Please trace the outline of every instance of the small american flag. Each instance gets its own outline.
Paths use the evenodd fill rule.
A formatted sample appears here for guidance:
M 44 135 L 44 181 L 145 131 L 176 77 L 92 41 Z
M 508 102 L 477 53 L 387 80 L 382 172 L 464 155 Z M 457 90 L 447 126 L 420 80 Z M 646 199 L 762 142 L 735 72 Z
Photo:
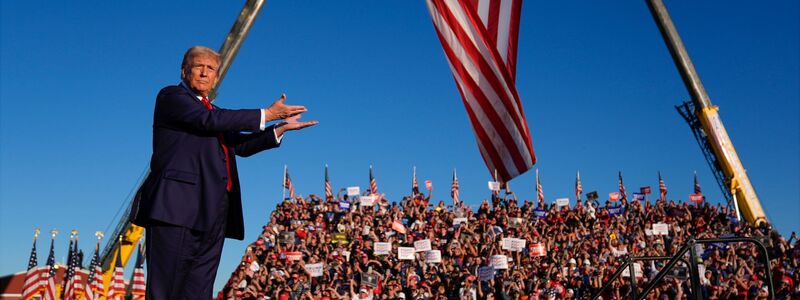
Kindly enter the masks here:
M 370 181 L 369 186 L 370 184 L 370 193 L 373 194 L 378 194 L 378 189 L 376 181 L 373 175 L 372 165 L 370 165 L 369 175 Z
M 106 299 L 120 300 L 124 298 L 125 294 L 124 272 L 124 268 L 121 263 L 121 245 L 117 252 L 117 256 L 115 262 L 115 266 L 113 274 L 108 291 Z
M 331 185 L 328 174 L 328 167 L 326 164 L 325 169 L 325 185 L 324 183 L 325 191 L 325 196 L 328 200 L 333 198 L 332 186 Z
M 295 196 L 295 189 L 291 179 L 288 173 L 288 169 L 289 168 L 285 169 L 284 182 L 284 188 L 288 190 L 289 192 L 289 198 L 294 200 Z
M 451 196 L 455 204 L 458 204 L 460 200 L 459 199 L 459 185 L 457 177 L 456 171 L 454 168 L 453 177 L 451 188 Z
M 694 174 L 694 193 L 697 194 L 702 194 L 701 187 L 699 183 L 698 178 L 696 172 Z
M 22 300 L 28 300 L 36 296 L 41 292 L 42 284 L 40 278 L 41 268 L 37 268 L 38 262 L 36 250 L 36 238 L 35 236 L 33 243 L 32 249 L 30 255 L 28 266 L 23 287 Z M 37 236 L 38 234 L 38 228 L 37 230 Z
M 621 200 L 627 200 L 627 196 L 622 176 L 621 171 L 618 173 L 619 183 L 619 191 Z
M 660 173 L 661 172 L 658 173 L 659 177 L 659 182 L 660 200 L 666 200 L 667 190 L 667 188 Z
M 51 245 L 47 262 L 47 272 L 42 274 L 42 279 L 45 290 L 44 293 L 44 299 L 49 300 L 56 300 L 56 287 L 55 282 L 56 270 L 55 265 L 54 246 L 54 242 L 55 234 L 53 234 L 51 238 Z
M 412 196 L 419 194 L 419 189 L 417 180 L 416 175 L 416 167 L 413 167 L 412 176 Z
M 539 202 L 544 202 L 544 196 L 542 186 L 540 180 L 538 169 L 536 171 L 536 184 L 537 194 L 537 198 Z
M 575 190 L 576 200 L 580 200 L 583 191 L 581 182 L 580 178 L 580 174 L 579 171 L 577 171 L 575 187 Z
M 131 279 L 132 287 L 131 294 L 133 295 L 132 300 L 144 300 L 146 291 L 146 284 L 144 270 L 143 265 L 144 261 L 143 252 L 143 246 L 140 244 L 138 248 L 136 263 L 132 280 Z

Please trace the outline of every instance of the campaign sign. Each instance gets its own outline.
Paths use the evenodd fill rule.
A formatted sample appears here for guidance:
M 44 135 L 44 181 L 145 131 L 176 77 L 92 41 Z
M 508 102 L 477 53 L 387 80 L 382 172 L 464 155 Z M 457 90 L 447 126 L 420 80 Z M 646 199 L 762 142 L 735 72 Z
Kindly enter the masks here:
M 654 235 L 668 235 L 668 231 L 669 225 L 664 223 L 656 223 L 652 225 L 652 231 Z
M 533 257 L 538 257 L 545 256 L 546 254 L 546 249 L 543 243 L 536 243 L 530 245 L 530 255 Z
M 514 217 L 508 219 L 509 225 L 509 226 L 513 228 L 518 228 L 522 226 L 523 220 L 522 218 L 518 218 Z
M 614 202 L 618 201 L 620 198 L 620 193 L 618 192 L 613 192 L 609 193 L 609 201 Z
M 481 281 L 486 281 L 493 280 L 495 276 L 495 271 L 493 267 L 489 266 L 484 266 L 479 268 L 478 273 L 480 282 Z
M 547 211 L 544 209 L 534 209 L 533 214 L 540 219 L 543 219 L 547 217 Z
M 432 190 L 432 181 L 430 180 L 426 180 L 425 183 L 426 189 L 428 190 Z
M 374 245 L 374 254 L 377 255 L 387 255 L 390 253 L 391 249 L 391 242 L 375 242 Z
M 414 242 L 414 246 L 415 252 L 419 252 L 432 251 L 431 242 L 429 239 L 425 239 L 423 240 L 419 240 Z
M 360 195 L 360 187 L 356 186 L 354 187 L 348 187 L 347 190 L 347 195 L 350 197 L 355 197 Z
M 597 191 L 593 191 L 586 194 L 588 200 L 591 201 L 599 198 Z
M 559 198 L 555 200 L 558 207 L 570 206 L 569 205 L 569 198 Z
M 488 184 L 488 188 L 492 191 L 499 192 L 500 190 L 500 183 L 496 181 L 489 181 Z
M 375 197 L 371 195 L 367 196 L 362 196 L 359 198 L 360 204 L 360 206 L 373 206 L 375 201 Z
M 513 238 L 503 238 L 501 242 L 501 246 L 503 250 L 518 252 L 522 251 L 525 247 L 526 241 L 525 239 Z
M 468 221 L 469 220 L 465 217 L 461 217 L 459 218 L 454 218 L 453 221 L 453 225 L 455 226 L 459 224 L 464 223 L 466 224 Z
M 406 228 L 400 221 L 396 220 L 392 223 L 392 229 L 397 232 L 402 234 L 406 234 L 407 231 Z
M 280 234 L 280 238 L 279 242 L 290 245 L 293 245 L 295 242 L 295 232 L 283 232 Z
M 308 274 L 312 277 L 319 277 L 323 276 L 323 271 L 324 267 L 323 263 L 317 263 L 313 264 L 305 264 L 304 268 Z
M 363 284 L 372 288 L 377 288 L 378 286 L 378 275 L 373 273 L 361 273 L 362 282 Z
M 704 197 L 702 194 L 698 193 L 696 194 L 690 194 L 689 197 L 691 202 L 696 203 L 702 203 L 704 199 Z
M 633 263 L 635 276 L 637 278 L 642 278 L 643 276 L 642 267 L 640 263 Z M 623 270 L 622 276 L 625 277 L 630 277 L 630 269 L 631 268 L 627 267 Z
M 624 212 L 624 208 L 621 206 L 616 206 L 618 207 L 614 207 L 608 208 L 608 212 L 609 216 L 616 216 L 620 215 Z
M 651 192 L 651 187 L 649 186 L 645 186 L 640 188 L 640 192 L 644 194 L 650 194 Z
M 427 251 L 425 254 L 425 259 L 427 263 L 440 263 L 442 262 L 441 251 L 439 250 L 430 250 L 432 251 Z
M 642 201 L 645 199 L 645 194 L 643 193 L 638 193 L 634 192 L 633 195 L 633 200 Z
M 414 260 L 414 258 L 415 248 L 411 247 L 398 247 L 398 259 L 401 260 Z
M 490 265 L 495 269 L 508 269 L 508 260 L 507 256 L 503 255 L 492 255 L 490 258 Z
M 302 260 L 302 253 L 300 252 L 286 252 L 286 259 L 289 261 L 298 261 Z
M 345 211 L 345 212 L 349 210 L 351 205 L 349 202 L 344 201 L 340 201 L 338 205 L 338 206 L 341 211 Z

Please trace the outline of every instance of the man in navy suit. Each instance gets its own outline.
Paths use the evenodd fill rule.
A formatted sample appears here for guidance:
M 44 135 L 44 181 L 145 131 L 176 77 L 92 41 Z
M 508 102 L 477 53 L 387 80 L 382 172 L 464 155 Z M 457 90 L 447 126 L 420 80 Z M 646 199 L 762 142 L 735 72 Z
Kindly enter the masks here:
M 216 107 L 209 102 L 208 97 L 216 81 L 220 58 L 216 52 L 206 47 L 194 46 L 185 53 L 181 69 L 181 84 L 163 88 L 157 96 L 154 113 L 153 134 L 153 152 L 150 165 L 150 173 L 139 192 L 139 198 L 132 214 L 134 223 L 146 228 L 147 292 L 147 299 L 210 299 L 223 244 L 225 238 L 244 239 L 244 230 L 240 189 L 235 155 L 246 157 L 267 149 L 278 147 L 285 132 L 316 125 L 317 121 L 299 122 L 300 113 L 305 112 L 306 107 L 285 105 L 285 94 L 268 108 L 233 110 Z M 265 123 L 281 120 L 278 124 L 269 126 Z

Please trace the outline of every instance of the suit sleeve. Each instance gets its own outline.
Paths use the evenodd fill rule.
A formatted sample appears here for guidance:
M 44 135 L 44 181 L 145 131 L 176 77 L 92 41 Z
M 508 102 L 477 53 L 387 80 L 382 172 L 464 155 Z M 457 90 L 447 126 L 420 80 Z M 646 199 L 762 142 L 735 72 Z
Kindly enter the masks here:
M 209 110 L 189 95 L 180 91 L 180 87 L 169 87 L 162 90 L 159 94 L 157 98 L 154 118 L 157 123 L 167 124 L 173 126 L 209 132 L 252 131 L 260 131 L 261 110 L 257 109 L 251 109 L 233 110 L 218 108 L 220 109 Z
M 279 147 L 281 144 L 275 136 L 274 125 L 264 128 L 266 130 L 250 134 L 232 133 L 226 135 L 226 141 L 229 147 L 233 147 L 235 150 L 235 154 L 242 157 L 247 157 L 268 149 Z

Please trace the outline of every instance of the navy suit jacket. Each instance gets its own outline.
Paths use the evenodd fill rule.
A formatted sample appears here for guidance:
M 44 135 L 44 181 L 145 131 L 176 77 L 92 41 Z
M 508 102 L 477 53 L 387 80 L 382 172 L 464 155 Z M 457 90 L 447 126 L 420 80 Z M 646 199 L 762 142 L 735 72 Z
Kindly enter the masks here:
M 224 152 L 217 137 L 221 132 L 228 147 L 232 181 L 232 188 L 229 194 L 225 237 L 243 240 L 244 230 L 240 188 L 235 155 L 246 157 L 261 151 L 279 146 L 272 126 L 260 131 L 261 112 L 257 109 L 231 110 L 218 108 L 209 111 L 185 86 L 169 86 L 162 89 L 157 96 L 154 112 L 153 135 L 153 152 L 150 164 L 150 173 L 138 192 L 131 214 L 133 223 L 145 227 L 162 222 L 207 232 L 224 208 L 223 201 L 228 178 Z M 253 132 L 248 135 L 241 132 Z

